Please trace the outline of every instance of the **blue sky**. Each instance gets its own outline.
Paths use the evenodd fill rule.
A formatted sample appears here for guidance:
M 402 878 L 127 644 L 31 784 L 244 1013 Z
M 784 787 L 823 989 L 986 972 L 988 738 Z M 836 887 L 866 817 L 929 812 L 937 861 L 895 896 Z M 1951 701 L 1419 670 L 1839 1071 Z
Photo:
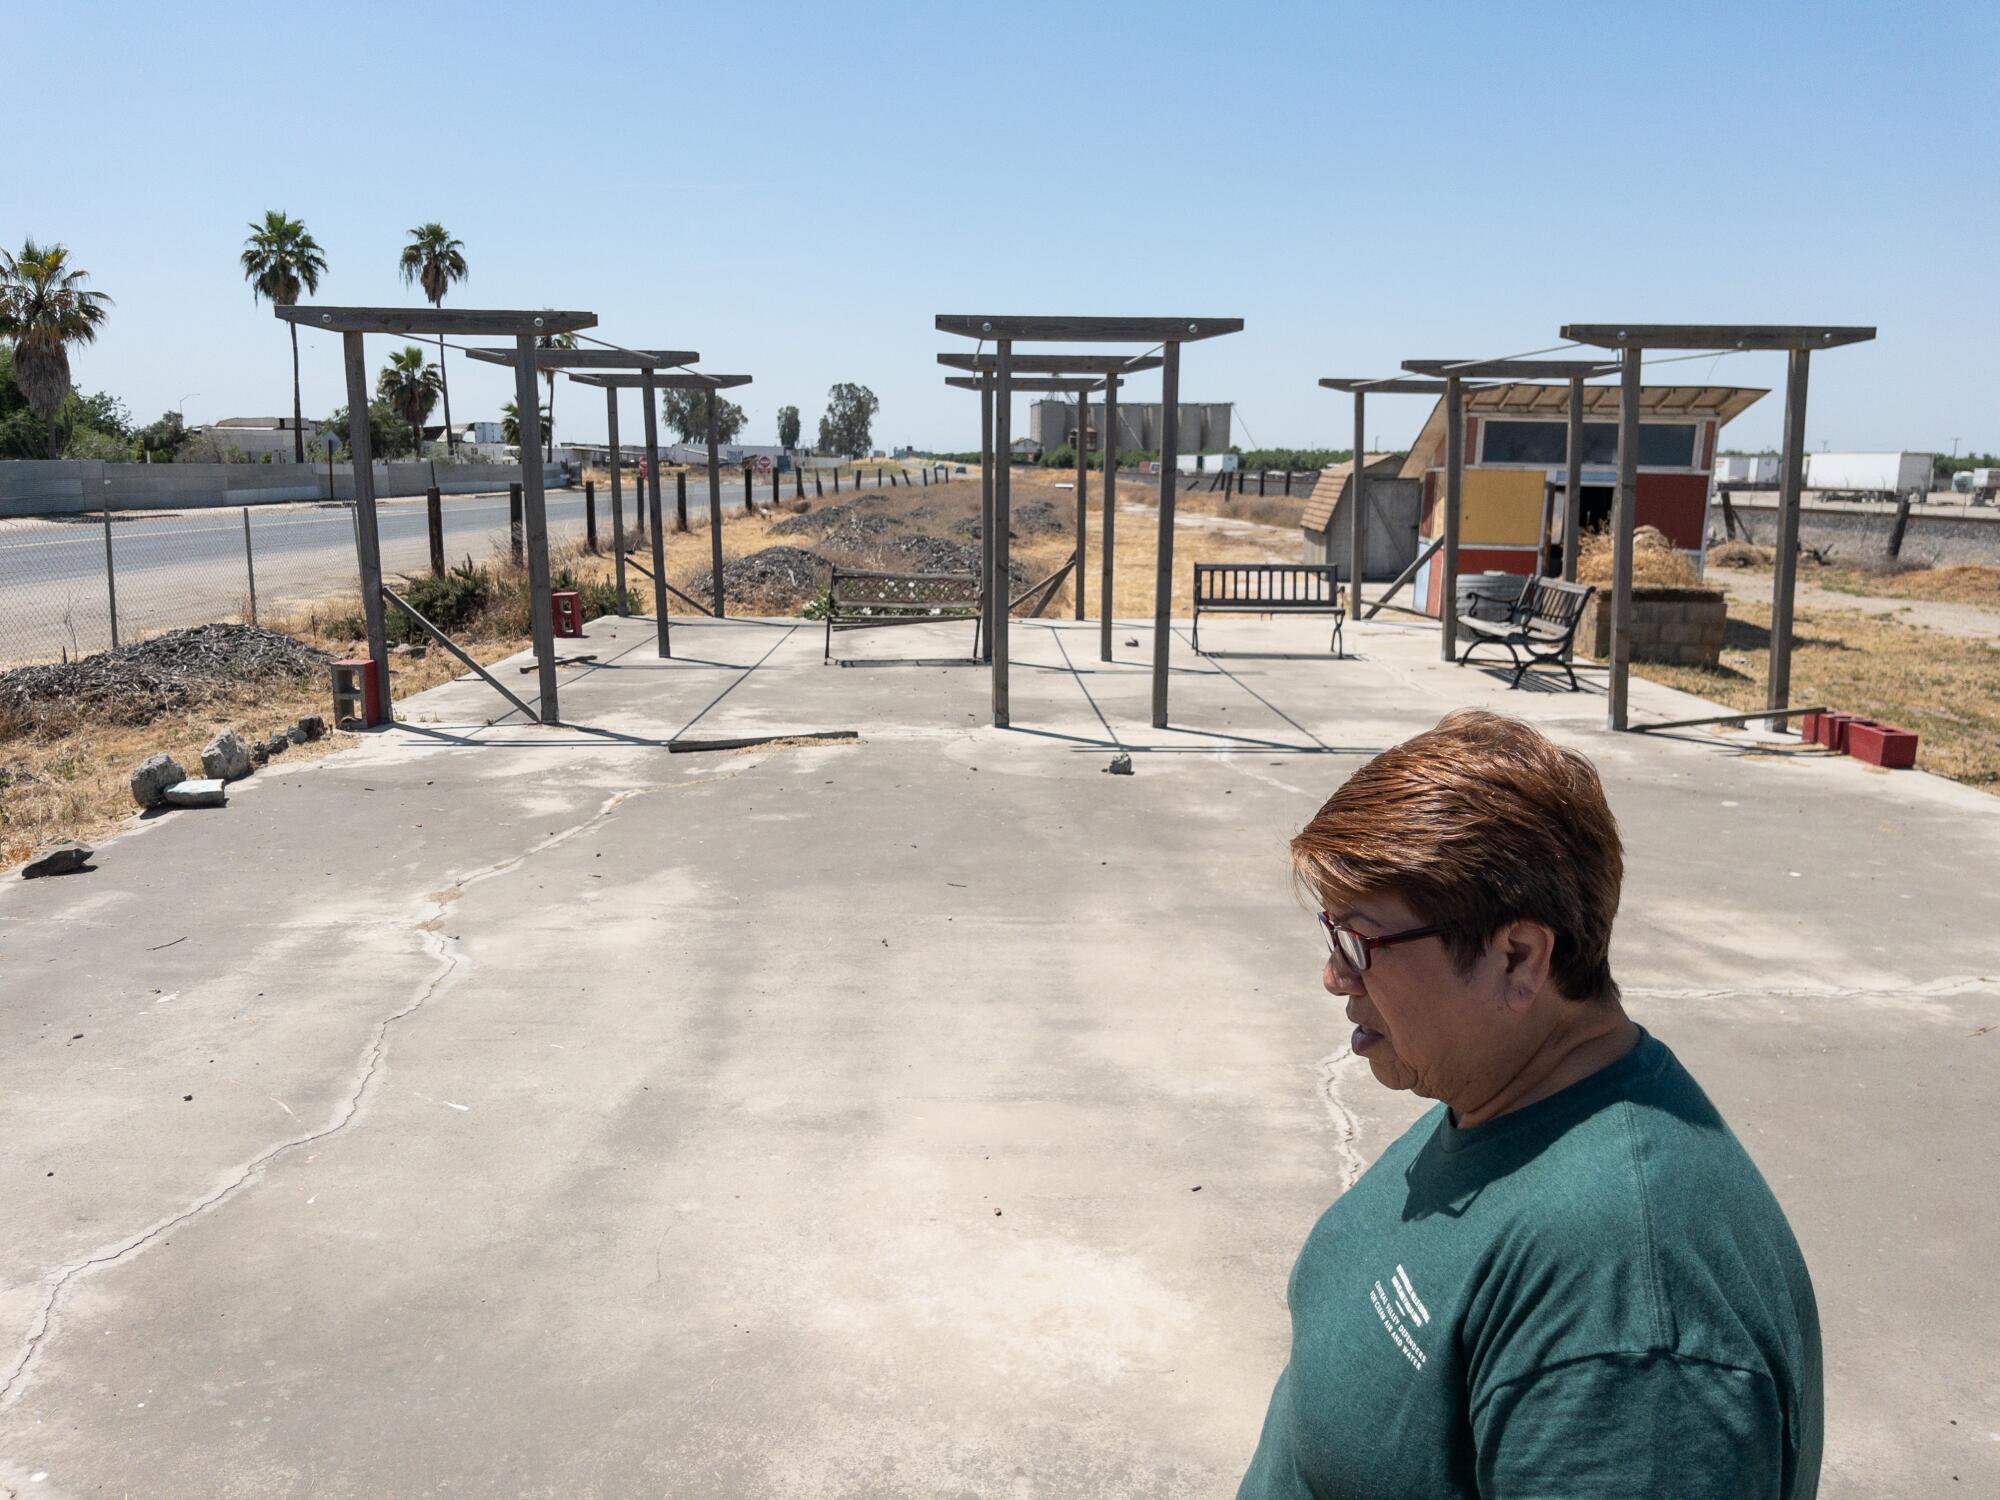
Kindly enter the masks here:
M 798 404 L 810 433 L 832 382 L 862 381 L 883 399 L 877 442 L 972 446 L 975 404 L 939 384 L 936 312 L 1028 312 L 1243 316 L 1245 333 L 1189 348 L 1183 395 L 1238 403 L 1239 443 L 1346 446 L 1349 406 L 1315 378 L 1386 373 L 1405 357 L 1496 356 L 1549 346 L 1568 320 L 1874 323 L 1880 340 L 1814 362 L 1809 446 L 2000 450 L 1991 350 L 1999 331 L 2000 197 L 1994 190 L 2000 8 L 1989 4 L 1421 5 L 680 5 L 225 7 L 9 6 L 5 34 L 17 60 L 46 53 L 85 70 L 0 174 L 0 241 L 61 240 L 118 305 L 101 340 L 75 361 L 81 386 L 118 392 L 142 420 L 182 402 L 191 421 L 289 409 L 288 346 L 235 265 L 247 223 L 273 206 L 305 219 L 331 260 L 322 302 L 406 303 L 394 261 L 411 225 L 437 218 L 465 242 L 473 276 L 453 305 L 587 307 L 618 342 L 699 348 L 709 368 L 751 371 L 749 439 L 771 441 L 779 404 Z M 496 417 L 509 377 L 453 357 L 454 416 Z M 1670 365 L 1659 377 L 1777 387 L 1778 355 Z M 307 413 L 341 401 L 336 341 L 305 336 Z M 602 436 L 598 394 L 560 384 L 558 435 Z M 1775 444 L 1780 416 L 1773 396 L 1727 430 L 1731 446 Z M 1407 442 L 1424 403 L 1375 402 L 1383 441 Z M 15 98 L 55 84 L 15 68 Z

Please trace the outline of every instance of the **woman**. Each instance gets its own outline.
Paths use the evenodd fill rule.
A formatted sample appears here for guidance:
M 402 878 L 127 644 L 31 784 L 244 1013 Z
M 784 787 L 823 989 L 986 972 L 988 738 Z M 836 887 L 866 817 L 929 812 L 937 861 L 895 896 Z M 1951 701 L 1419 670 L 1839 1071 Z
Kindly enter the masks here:
M 1440 1101 L 1322 1216 L 1305 1243 L 1288 1287 L 1294 1341 L 1239 1497 L 1359 1497 L 1407 1500 L 1668 1496 L 1806 1500 L 1817 1492 L 1823 1382 L 1816 1307 L 1805 1265 L 1782 1211 L 1742 1147 L 1675 1056 L 1624 1014 L 1607 956 L 1623 870 L 1619 835 L 1591 763 L 1514 720 L 1466 710 L 1368 762 L 1291 842 L 1296 872 L 1316 898 L 1328 951 L 1322 984 L 1345 1002 L 1354 1046 L 1380 1084 Z

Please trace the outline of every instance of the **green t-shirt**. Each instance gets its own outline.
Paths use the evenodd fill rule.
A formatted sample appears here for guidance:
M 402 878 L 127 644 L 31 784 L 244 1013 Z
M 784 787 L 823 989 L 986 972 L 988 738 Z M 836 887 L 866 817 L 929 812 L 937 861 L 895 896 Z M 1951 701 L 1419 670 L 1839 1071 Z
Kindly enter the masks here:
M 1442 1105 L 1414 1125 L 1319 1219 L 1300 1254 L 1288 1291 L 1294 1342 L 1238 1500 L 1353 1497 L 1357 1500 L 1579 1500 L 1709 1500 L 1810 1500 L 1817 1490 L 1822 1434 L 1822 1365 L 1816 1306 L 1803 1258 L 1775 1197 L 1704 1093 L 1664 1044 L 1645 1034 L 1627 1057 L 1547 1099 L 1472 1129 L 1455 1128 Z

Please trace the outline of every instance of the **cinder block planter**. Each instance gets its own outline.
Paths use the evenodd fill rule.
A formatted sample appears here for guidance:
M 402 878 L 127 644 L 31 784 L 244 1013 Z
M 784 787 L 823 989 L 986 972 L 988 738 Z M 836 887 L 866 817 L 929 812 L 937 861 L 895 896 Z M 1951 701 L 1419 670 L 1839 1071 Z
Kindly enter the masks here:
M 1727 616 L 1726 597 L 1719 591 L 1702 588 L 1653 587 L 1634 587 L 1632 598 L 1632 655 L 1635 660 L 1672 664 L 1716 666 L 1719 662 Z M 1608 586 L 1600 586 L 1587 605 L 1578 633 L 1578 649 L 1601 660 L 1609 657 L 1611 603 Z
M 1918 743 L 1918 735 L 1899 727 L 1861 718 L 1853 718 L 1845 726 L 1845 750 L 1851 756 L 1883 768 L 1904 769 L 1913 767 Z

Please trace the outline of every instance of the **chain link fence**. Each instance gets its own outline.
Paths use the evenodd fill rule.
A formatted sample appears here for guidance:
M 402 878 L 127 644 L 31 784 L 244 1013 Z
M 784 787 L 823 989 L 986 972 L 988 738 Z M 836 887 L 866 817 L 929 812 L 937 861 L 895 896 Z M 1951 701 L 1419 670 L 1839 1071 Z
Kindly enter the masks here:
M 178 628 L 221 621 L 270 622 L 321 607 L 354 607 L 358 597 L 354 506 L 346 501 L 170 511 L 114 511 L 90 515 L 0 519 L 0 667 L 74 658 Z M 510 502 L 507 494 L 446 497 L 441 504 L 446 562 L 484 562 L 507 552 Z M 377 502 L 383 570 L 390 577 L 428 570 L 430 557 L 426 500 L 420 497 Z M 585 532 L 585 501 L 581 490 L 553 490 L 546 500 L 551 540 L 580 538 Z M 608 497 L 598 495 L 600 535 L 609 539 Z

